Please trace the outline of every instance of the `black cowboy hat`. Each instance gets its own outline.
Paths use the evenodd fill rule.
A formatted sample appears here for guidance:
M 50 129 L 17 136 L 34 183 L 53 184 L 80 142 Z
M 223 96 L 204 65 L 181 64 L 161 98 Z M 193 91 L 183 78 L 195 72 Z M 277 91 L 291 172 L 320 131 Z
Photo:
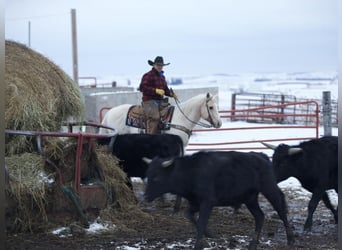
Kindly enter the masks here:
M 171 63 L 164 64 L 164 62 L 163 57 L 159 56 L 157 56 L 154 61 L 154 62 L 150 60 L 148 60 L 148 64 L 152 66 L 155 64 L 160 64 L 164 66 L 168 65 Z

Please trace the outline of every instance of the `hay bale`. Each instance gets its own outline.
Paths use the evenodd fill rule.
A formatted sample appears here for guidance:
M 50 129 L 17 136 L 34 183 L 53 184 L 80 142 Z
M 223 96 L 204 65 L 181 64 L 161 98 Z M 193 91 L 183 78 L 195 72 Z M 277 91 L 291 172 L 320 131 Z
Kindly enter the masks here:
M 5 41 L 5 81 L 6 85 L 5 116 L 5 123 L 6 129 L 21 130 L 46 131 L 59 131 L 63 122 L 72 117 L 77 120 L 83 120 L 84 110 L 84 102 L 79 88 L 69 76 L 59 67 L 51 61 L 39 53 L 22 44 L 12 41 Z M 27 151 L 32 151 L 31 138 L 23 136 L 6 136 L 6 154 L 19 153 Z

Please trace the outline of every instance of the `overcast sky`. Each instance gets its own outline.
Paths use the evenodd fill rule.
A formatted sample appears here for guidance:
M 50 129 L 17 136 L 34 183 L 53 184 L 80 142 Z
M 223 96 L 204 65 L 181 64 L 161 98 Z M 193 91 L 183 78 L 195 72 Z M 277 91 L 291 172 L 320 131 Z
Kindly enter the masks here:
M 337 10 L 338 0 L 160 0 L 115 0 L 75 0 L 5 0 L 5 37 L 28 45 L 29 40 L 32 48 L 42 53 L 64 69 L 72 77 L 71 9 L 76 9 L 77 23 L 79 76 L 94 76 L 99 78 L 111 75 L 140 75 L 150 69 L 147 60 L 159 55 L 163 56 L 165 61 L 172 65 L 165 67 L 166 75 L 197 74 L 267 72 L 337 71 L 338 56 L 337 39 L 338 34 L 337 19 Z M 29 21 L 31 26 L 30 39 L 29 38 Z

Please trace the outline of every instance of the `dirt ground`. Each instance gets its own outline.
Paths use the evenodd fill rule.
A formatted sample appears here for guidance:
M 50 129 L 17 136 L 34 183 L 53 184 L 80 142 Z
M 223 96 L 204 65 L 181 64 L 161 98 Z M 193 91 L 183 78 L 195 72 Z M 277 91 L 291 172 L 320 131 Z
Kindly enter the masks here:
M 107 249 L 130 250 L 159 249 L 190 249 L 194 246 L 195 238 L 195 230 L 183 215 L 187 204 L 183 201 L 181 213 L 172 214 L 173 196 L 167 196 L 166 202 L 156 201 L 147 204 L 142 198 L 143 190 L 142 184 L 135 183 L 135 192 L 139 201 L 139 205 L 147 216 L 127 220 L 124 226 L 100 233 L 85 233 L 81 230 L 63 236 L 50 233 L 36 234 L 16 234 L 7 236 L 6 249 L 47 249 L 51 250 L 64 249 Z M 289 220 L 295 233 L 295 244 L 292 248 L 286 245 L 286 237 L 283 225 L 269 203 L 260 195 L 260 205 L 265 214 L 265 220 L 258 249 L 337 249 L 337 226 L 334 222 L 332 214 L 320 203 L 314 215 L 313 230 L 309 233 L 303 233 L 303 227 L 307 212 L 308 199 L 299 199 L 293 191 L 284 190 L 288 202 L 289 212 Z M 219 207 L 214 209 L 209 222 L 209 229 L 216 236 L 213 238 L 205 238 L 203 242 L 205 249 L 246 249 L 254 228 L 254 219 L 243 205 L 236 215 L 231 207 Z

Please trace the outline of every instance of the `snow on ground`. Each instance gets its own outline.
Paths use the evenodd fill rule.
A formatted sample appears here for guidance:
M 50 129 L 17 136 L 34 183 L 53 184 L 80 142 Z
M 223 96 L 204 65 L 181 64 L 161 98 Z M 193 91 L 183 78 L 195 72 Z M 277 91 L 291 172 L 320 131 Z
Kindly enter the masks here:
M 90 234 L 99 234 L 108 231 L 112 231 L 116 226 L 111 223 L 112 222 L 104 223 L 100 223 L 98 222 L 99 218 L 96 218 L 89 226 L 89 228 L 85 229 L 85 233 Z M 61 228 L 54 229 L 52 232 L 52 234 L 58 235 L 60 237 L 68 237 L 72 236 L 72 233 L 70 227 L 59 227 Z

